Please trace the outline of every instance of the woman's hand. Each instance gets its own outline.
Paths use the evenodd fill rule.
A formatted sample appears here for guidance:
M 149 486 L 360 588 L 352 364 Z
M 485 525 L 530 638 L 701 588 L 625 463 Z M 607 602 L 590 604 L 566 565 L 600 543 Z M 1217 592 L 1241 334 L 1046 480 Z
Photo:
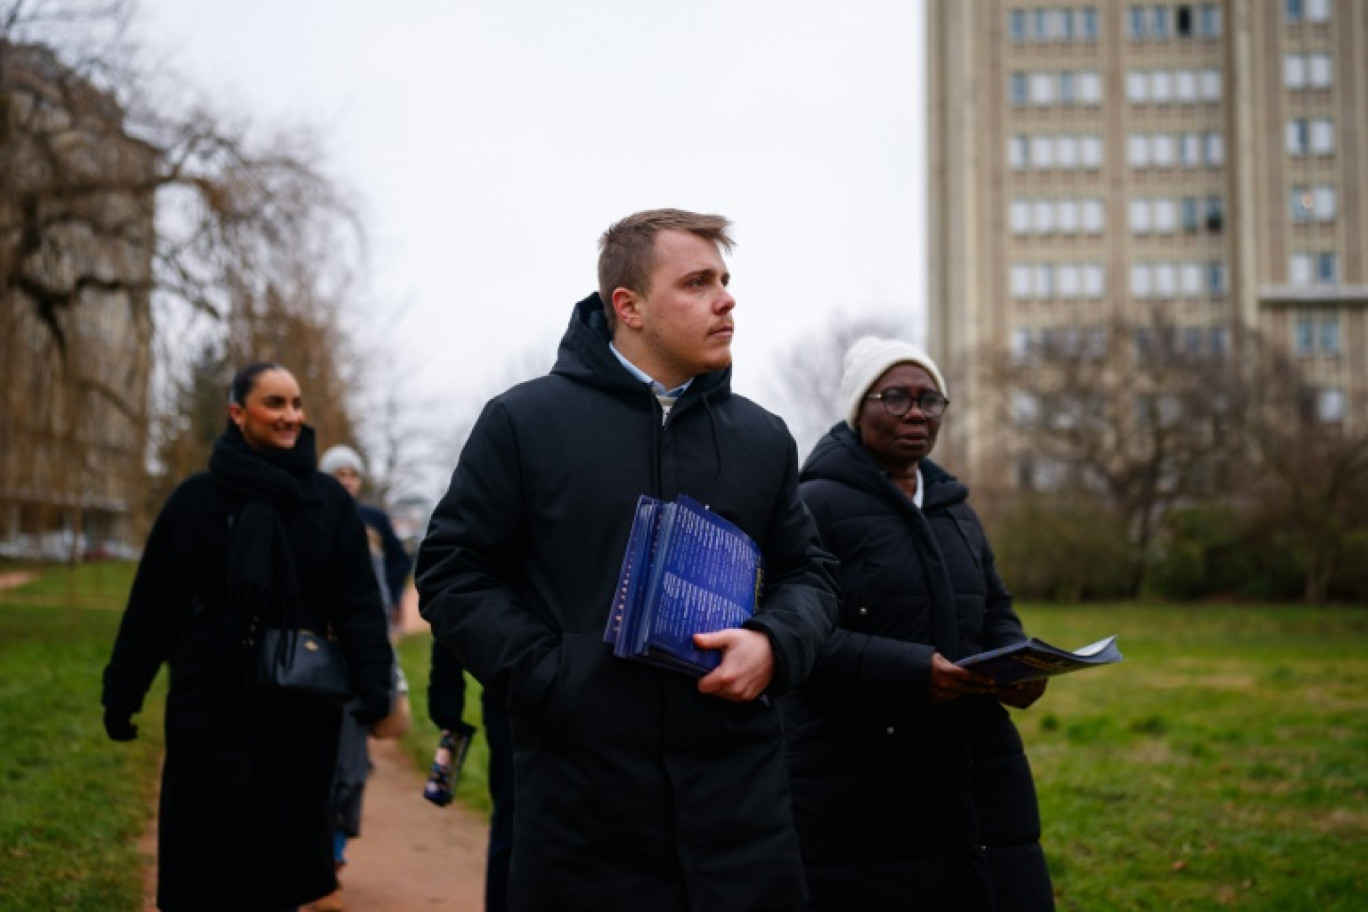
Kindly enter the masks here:
M 991 678 L 980 673 L 956 665 L 937 652 L 933 654 L 930 687 L 930 699 L 932 703 L 944 703 L 969 695 L 995 695 L 998 689 Z
M 1044 693 L 1048 680 L 1043 678 L 1002 688 L 996 690 L 997 699 L 1004 704 L 1020 709 L 1026 709 L 1035 703 Z

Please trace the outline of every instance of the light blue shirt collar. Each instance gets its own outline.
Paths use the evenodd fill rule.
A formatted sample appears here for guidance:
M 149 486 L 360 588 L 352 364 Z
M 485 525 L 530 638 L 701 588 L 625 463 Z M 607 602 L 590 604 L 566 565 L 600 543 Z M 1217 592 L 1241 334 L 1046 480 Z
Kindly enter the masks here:
M 655 380 L 628 360 L 610 340 L 609 347 L 614 355 L 624 367 L 635 377 L 642 382 L 650 386 L 654 393 L 672 398 L 679 398 L 692 382 L 693 377 L 671 390 L 666 390 L 662 384 Z

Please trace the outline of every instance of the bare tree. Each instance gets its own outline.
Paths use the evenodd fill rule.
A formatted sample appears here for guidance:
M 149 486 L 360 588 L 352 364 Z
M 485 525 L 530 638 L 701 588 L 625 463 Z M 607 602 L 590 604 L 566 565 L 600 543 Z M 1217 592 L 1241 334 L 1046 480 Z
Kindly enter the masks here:
M 1133 547 L 1132 589 L 1140 591 L 1155 539 L 1170 508 L 1184 500 L 1223 493 L 1230 480 L 1230 467 L 1242 444 L 1233 425 L 1240 378 L 1222 342 L 1213 351 L 1208 334 L 1185 339 L 1158 313 L 1145 323 L 1116 322 L 1089 330 L 1069 330 L 1043 336 L 1033 351 L 990 355 L 996 385 L 1002 390 L 1000 420 L 1014 428 L 1013 445 L 1016 465 L 1029 468 L 1027 487 L 1078 489 L 1103 498 L 1122 521 Z
M 1350 393 L 1349 401 L 1362 401 L 1366 391 L 1329 391 L 1318 389 L 1291 359 L 1256 337 L 1249 337 L 1242 361 L 1245 365 L 1241 399 L 1241 421 L 1252 455 L 1243 480 L 1250 499 L 1246 511 L 1254 513 L 1256 525 L 1277 535 L 1292 549 L 1289 558 L 1300 563 L 1304 581 L 1303 596 L 1309 604 L 1326 602 L 1333 581 L 1347 557 L 1351 536 L 1368 534 L 1368 427 L 1346 420 L 1323 400 L 1327 392 Z
M 833 314 L 821 328 L 805 332 L 791 347 L 776 354 L 768 391 L 777 404 L 776 410 L 786 422 L 797 443 L 801 460 L 818 441 L 844 414 L 844 404 L 839 396 L 844 355 L 852 343 L 862 336 L 872 335 L 890 338 L 907 338 L 906 326 L 910 323 L 910 316 L 885 312 L 877 314 Z
M 283 132 L 259 140 L 248 122 L 233 120 L 201 104 L 147 103 L 158 96 L 143 83 L 123 36 L 130 7 L 122 2 L 10 2 L 0 4 L 0 308 L 9 370 L 0 380 L 9 414 L 0 426 L 7 461 L 0 469 L 0 500 L 74 505 L 73 530 L 83 525 L 79 511 L 95 478 L 124 493 L 141 490 L 147 442 L 159 416 L 170 424 L 157 443 L 176 443 L 160 460 L 168 468 L 183 467 L 188 437 L 179 410 L 203 397 L 182 395 L 204 381 L 204 351 L 216 351 L 225 363 L 278 359 L 298 372 L 312 403 L 311 418 L 326 436 L 353 437 L 348 398 L 354 379 L 338 314 L 353 299 L 365 242 L 343 192 L 322 172 L 317 144 L 306 131 Z M 159 354 L 165 386 L 160 409 L 148 409 L 152 353 Z M 18 441 L 36 439 L 41 456 L 20 467 Z M 44 397 L 24 397 L 24 384 L 31 375 L 45 378 Z M 122 415 L 122 427 L 113 429 L 102 415 Z M 113 446 L 119 459 L 98 458 Z M 153 326 L 164 327 L 154 348 Z M 106 498 L 115 512 L 129 508 Z

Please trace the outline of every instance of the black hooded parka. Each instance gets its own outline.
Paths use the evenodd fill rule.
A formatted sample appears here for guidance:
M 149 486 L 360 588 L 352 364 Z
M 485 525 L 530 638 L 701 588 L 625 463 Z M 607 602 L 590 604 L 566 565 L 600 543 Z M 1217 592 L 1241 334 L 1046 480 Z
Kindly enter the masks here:
M 729 390 L 730 369 L 696 376 L 665 419 L 655 395 L 612 354 L 597 293 L 577 304 L 551 374 L 515 387 L 489 402 L 474 428 L 420 550 L 417 571 L 422 613 L 437 636 L 511 713 L 517 798 L 510 894 L 513 909 L 703 911 L 793 908 L 803 897 L 801 865 L 788 794 L 778 716 L 768 697 L 741 704 L 701 694 L 690 676 L 616 658 L 602 638 L 637 500 L 642 493 L 668 501 L 685 492 L 743 529 L 761 546 L 766 567 L 762 605 L 748 626 L 769 635 L 776 664 L 771 696 L 793 687 L 808 673 L 831 629 L 835 606 L 831 565 L 798 494 L 795 444 L 779 419 Z
M 157 906 L 166 912 L 257 912 L 295 907 L 335 890 L 331 802 L 341 708 L 259 695 L 247 688 L 240 607 L 230 603 L 229 565 L 239 520 L 251 498 L 226 487 L 207 471 L 183 481 L 166 501 L 148 538 L 104 678 L 102 705 L 125 717 L 139 711 L 162 662 L 170 669 L 165 719 L 166 748 L 160 799 Z M 352 683 L 359 695 L 389 691 L 393 654 L 364 528 L 351 497 L 335 479 L 312 470 L 312 429 L 305 428 L 296 447 L 310 450 L 304 468 L 295 474 L 301 496 L 279 514 L 298 584 L 302 627 L 335 634 L 347 660 Z M 252 458 L 235 426 L 219 441 Z
M 841 604 L 836 629 L 809 680 L 782 703 L 790 750 L 793 799 L 813 910 L 1052 910 L 1052 887 L 1039 843 L 1040 825 L 1033 780 L 1018 732 L 1002 704 L 985 697 L 970 697 L 935 706 L 928 700 L 932 653 L 953 660 L 1025 638 L 964 485 L 926 458 L 920 464 L 925 495 L 920 509 L 884 475 L 853 430 L 841 422 L 819 442 L 803 467 L 801 489 L 826 546 L 840 561 Z

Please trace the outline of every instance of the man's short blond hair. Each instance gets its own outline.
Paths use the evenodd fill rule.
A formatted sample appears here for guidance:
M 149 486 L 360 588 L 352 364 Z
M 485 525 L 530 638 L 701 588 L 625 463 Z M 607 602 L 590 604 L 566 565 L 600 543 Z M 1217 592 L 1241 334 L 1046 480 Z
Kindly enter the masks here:
M 612 294 L 616 288 L 625 288 L 643 295 L 648 294 L 651 274 L 656 265 L 655 242 L 657 235 L 663 231 L 683 231 L 713 242 L 730 254 L 734 242 L 729 233 L 730 221 L 721 215 L 700 214 L 676 209 L 658 209 L 639 212 L 622 219 L 609 227 L 599 239 L 600 255 L 598 265 L 599 294 L 603 302 L 605 318 L 610 332 L 615 328 L 616 316 L 612 304 Z

